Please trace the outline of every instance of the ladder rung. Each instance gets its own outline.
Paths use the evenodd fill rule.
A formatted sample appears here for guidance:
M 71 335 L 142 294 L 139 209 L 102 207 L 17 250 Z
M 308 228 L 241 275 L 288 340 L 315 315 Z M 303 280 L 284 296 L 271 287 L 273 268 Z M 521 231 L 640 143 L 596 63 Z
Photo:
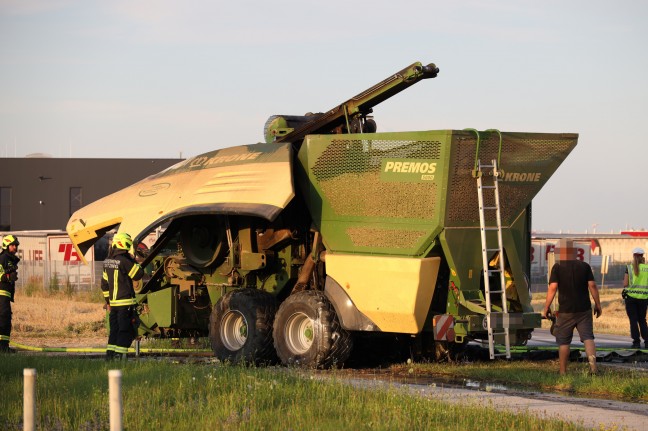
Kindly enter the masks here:
M 482 231 L 482 252 L 485 260 L 488 252 L 497 252 L 502 253 L 502 245 L 498 239 L 498 248 L 488 248 L 484 231 L 496 231 L 501 232 L 499 216 L 499 210 L 497 181 L 499 180 L 499 175 L 496 162 L 493 160 L 492 164 L 482 164 L 479 161 L 479 174 L 477 184 L 478 185 L 480 220 L 480 227 Z M 510 358 L 510 338 L 509 328 L 495 328 L 488 324 L 488 338 L 490 354 L 490 358 L 493 359 L 498 356 L 503 356 Z M 485 226 L 485 210 L 493 210 L 497 211 L 497 226 Z M 495 336 L 504 336 L 506 351 L 505 353 L 494 353 L 494 340 Z M 493 193 L 495 197 L 495 205 L 484 206 L 483 198 L 483 189 L 494 189 Z M 489 186 L 482 184 L 482 177 L 483 173 L 482 168 L 492 168 L 491 174 L 495 177 Z M 494 294 L 501 294 L 503 302 L 505 291 L 504 286 L 500 284 L 495 286 L 500 290 L 490 290 L 490 285 L 486 282 L 485 289 L 485 294 L 489 295 Z M 502 274 L 501 268 L 497 269 L 491 269 L 483 268 L 485 275 Z M 502 322 L 498 326 L 502 324 L 508 325 L 505 321 L 509 321 L 503 315 L 509 313 L 498 313 L 502 315 Z M 487 309 L 490 314 L 492 309 L 489 305 Z M 493 323 L 489 318 L 489 323 Z

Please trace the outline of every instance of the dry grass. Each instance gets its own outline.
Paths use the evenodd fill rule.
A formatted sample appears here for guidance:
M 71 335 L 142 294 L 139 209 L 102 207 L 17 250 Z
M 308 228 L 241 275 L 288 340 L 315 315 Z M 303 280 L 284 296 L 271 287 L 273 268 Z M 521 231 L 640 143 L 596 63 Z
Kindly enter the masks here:
M 100 303 L 90 302 L 86 299 L 69 298 L 62 294 L 45 296 L 27 296 L 18 291 L 13 305 L 12 334 L 12 341 L 22 344 L 40 347 L 54 347 L 105 346 L 107 335 L 105 327 L 105 313 Z
M 598 319 L 594 318 L 594 332 L 604 334 L 629 335 L 629 322 L 621 296 L 621 289 L 599 289 L 601 304 L 603 311 L 602 315 Z M 541 312 L 546 299 L 546 293 L 537 293 L 533 295 L 532 305 L 535 311 Z M 542 327 L 547 329 L 551 326 L 549 321 L 543 319 Z M 554 300 L 554 304 L 552 308 L 556 308 L 557 300 Z

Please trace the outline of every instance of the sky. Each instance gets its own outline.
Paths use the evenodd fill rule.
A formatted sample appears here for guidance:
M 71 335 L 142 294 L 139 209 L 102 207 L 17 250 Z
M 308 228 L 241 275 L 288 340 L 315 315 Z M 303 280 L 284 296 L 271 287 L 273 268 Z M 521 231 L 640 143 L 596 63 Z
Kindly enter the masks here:
M 265 119 L 274 114 L 300 115 L 328 110 L 414 62 L 434 63 L 441 69 L 438 78 L 421 82 L 375 108 L 374 115 L 380 132 L 476 128 L 523 132 L 579 133 L 579 144 L 533 201 L 533 229 L 539 232 L 604 233 L 648 229 L 648 199 L 642 198 L 648 169 L 648 82 L 648 2 L 632 0 L 603 1 L 445 0 L 332 0 L 312 2 L 301 0 L 185 0 L 0 0 L 0 157 L 19 157 L 42 152 L 57 157 L 110 158 L 186 158 L 220 148 L 262 142 Z

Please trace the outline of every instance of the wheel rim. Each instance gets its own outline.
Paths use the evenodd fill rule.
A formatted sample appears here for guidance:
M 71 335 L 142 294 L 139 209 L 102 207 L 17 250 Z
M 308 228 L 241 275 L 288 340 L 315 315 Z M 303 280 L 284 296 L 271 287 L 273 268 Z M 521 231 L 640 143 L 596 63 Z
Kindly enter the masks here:
M 248 331 L 247 321 L 241 313 L 237 311 L 230 311 L 223 317 L 220 332 L 220 336 L 223 343 L 229 350 L 234 351 L 238 350 L 243 347 L 247 339 Z
M 314 333 L 313 320 L 303 313 L 295 313 L 287 320 L 286 329 L 286 340 L 289 347 L 292 351 L 298 354 L 304 354 L 311 348 L 314 338 Z

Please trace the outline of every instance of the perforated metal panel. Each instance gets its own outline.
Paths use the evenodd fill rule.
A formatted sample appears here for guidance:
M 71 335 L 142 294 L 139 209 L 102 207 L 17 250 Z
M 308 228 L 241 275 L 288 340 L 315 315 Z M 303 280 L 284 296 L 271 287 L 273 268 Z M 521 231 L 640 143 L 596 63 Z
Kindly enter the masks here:
M 390 229 L 384 229 L 373 227 L 354 227 L 346 229 L 346 232 L 354 245 L 360 247 L 383 248 L 393 248 L 406 249 L 412 247 L 426 235 L 427 231 L 413 231 Z
M 460 221 L 475 222 L 479 223 L 478 200 L 476 186 L 476 182 L 473 178 L 471 172 L 474 166 L 474 161 L 477 138 L 471 134 L 462 135 L 458 136 L 453 139 L 453 148 L 449 170 L 449 204 L 447 207 L 447 215 L 446 220 L 451 223 L 455 223 Z
M 436 216 L 438 195 L 436 182 L 389 182 L 381 181 L 381 161 L 386 158 L 413 159 L 431 159 L 438 160 L 440 156 L 440 142 L 428 141 L 346 140 L 338 139 L 332 141 L 314 164 L 312 171 L 333 212 L 338 216 L 367 217 L 409 219 L 431 219 Z
M 510 224 L 540 190 L 577 143 L 577 134 L 503 133 L 500 167 L 505 175 L 505 180 L 499 182 L 500 207 L 503 224 Z M 476 134 L 469 132 L 455 132 L 452 145 L 446 225 L 478 225 L 479 219 L 476 181 L 472 176 L 476 152 Z M 499 136 L 495 133 L 480 132 L 482 137 L 478 158 L 484 163 L 489 163 L 493 159 L 497 159 Z M 491 193 L 485 196 L 485 206 L 493 205 Z
M 308 136 L 298 155 L 306 173 L 308 204 L 317 224 L 324 234 L 327 248 L 333 251 L 392 254 L 420 256 L 444 227 L 470 227 L 479 225 L 479 219 L 476 181 L 472 174 L 476 152 L 476 134 L 468 131 L 425 131 L 427 132 L 385 133 L 357 135 L 320 135 Z M 506 227 L 521 213 L 576 144 L 577 135 L 503 133 L 501 165 L 509 179 L 500 183 L 500 205 L 503 223 Z M 478 156 L 484 163 L 498 157 L 499 135 L 494 132 L 479 132 L 482 139 Z M 418 166 L 436 166 L 433 171 L 418 171 Z M 488 194 L 485 205 L 492 206 L 492 195 Z

